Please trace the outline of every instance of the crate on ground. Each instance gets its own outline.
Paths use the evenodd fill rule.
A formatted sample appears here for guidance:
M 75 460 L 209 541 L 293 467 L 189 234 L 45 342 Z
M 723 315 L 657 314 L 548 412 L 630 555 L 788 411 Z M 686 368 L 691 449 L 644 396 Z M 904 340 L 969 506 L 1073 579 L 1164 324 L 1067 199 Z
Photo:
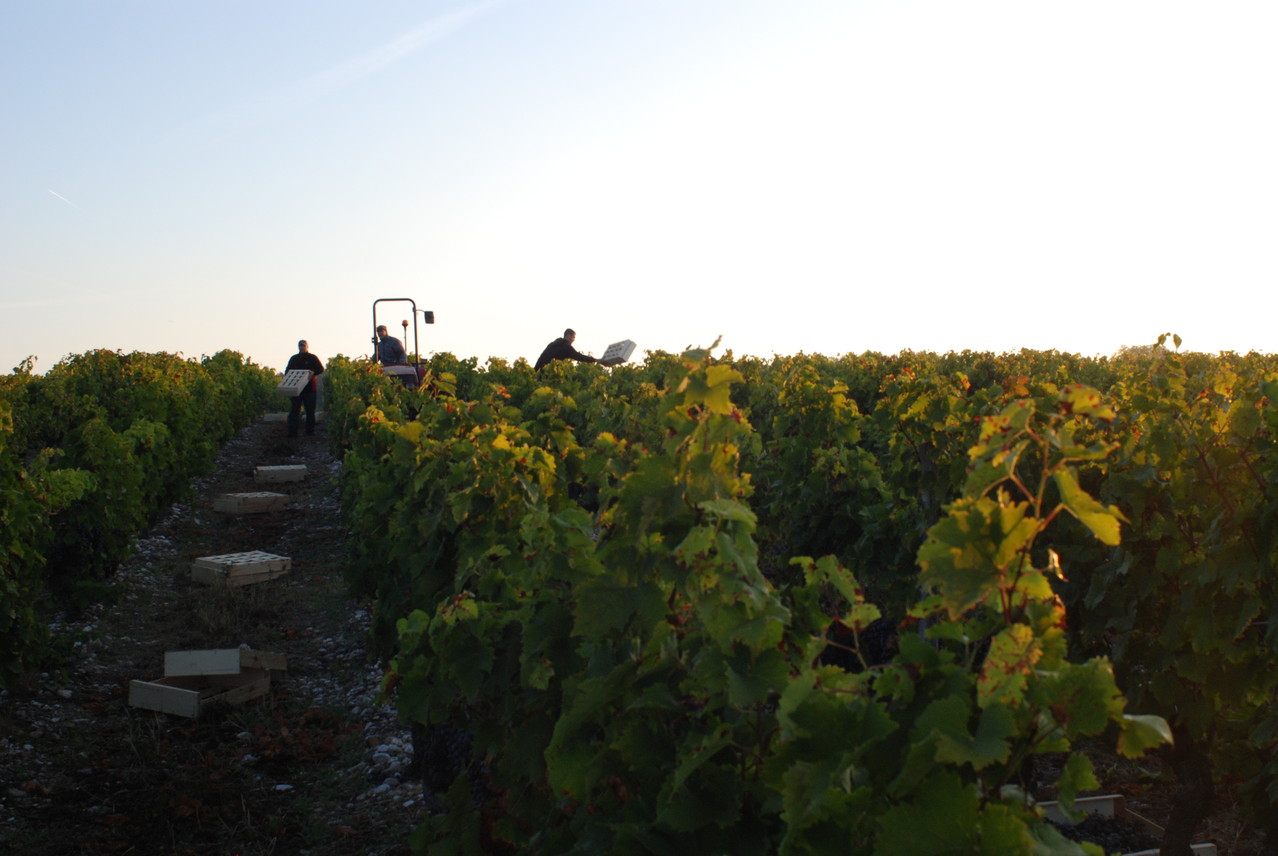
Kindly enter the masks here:
M 284 483 L 304 480 L 307 474 L 307 466 L 303 465 L 268 465 L 255 467 L 254 474 L 255 481 L 259 483 Z
M 268 423 L 287 423 L 289 413 L 286 411 L 272 411 L 264 413 L 260 417 L 260 421 Z M 317 420 L 322 421 L 327 419 L 327 412 L 321 409 L 316 411 L 316 416 Z
M 625 362 L 629 360 L 634 351 L 636 346 L 634 342 L 630 340 L 624 340 L 609 345 L 599 362 L 606 366 L 614 366 Z
M 286 575 L 291 570 L 291 558 L 276 555 L 260 551 L 243 552 L 195 558 L 191 567 L 191 577 L 196 581 L 211 585 L 235 587 L 259 583 Z
M 251 514 L 275 511 L 285 508 L 289 503 L 290 497 L 286 494 L 262 491 L 255 492 L 229 493 L 216 496 L 213 503 L 214 511 L 232 514 Z
M 268 694 L 271 687 L 272 673 L 286 671 L 286 655 L 243 648 L 166 652 L 163 677 L 153 680 L 134 680 L 130 682 L 129 704 L 134 707 L 195 718 L 210 705 L 216 703 L 236 705 Z
M 1082 814 L 1126 819 L 1142 827 L 1153 836 L 1161 838 L 1164 833 L 1163 827 L 1127 807 L 1125 797 L 1120 794 L 1106 794 L 1097 796 L 1079 797 L 1074 800 L 1074 809 Z M 1058 823 L 1071 823 L 1057 801 L 1045 801 L 1038 804 L 1045 818 Z M 1190 846 L 1194 856 L 1217 856 L 1217 849 L 1215 843 L 1198 843 Z M 1128 852 L 1123 856 L 1158 856 L 1158 849 Z
M 1116 794 L 1108 794 L 1099 796 L 1077 797 L 1074 802 L 1074 809 L 1086 815 L 1096 815 L 1106 817 L 1113 817 L 1124 816 L 1128 814 L 1123 796 Z M 1045 817 L 1059 823 L 1070 822 L 1058 802 L 1053 800 L 1039 803 Z
M 313 374 L 310 370 L 300 369 L 286 371 L 276 389 L 277 393 L 292 397 L 299 396 L 309 383 Z

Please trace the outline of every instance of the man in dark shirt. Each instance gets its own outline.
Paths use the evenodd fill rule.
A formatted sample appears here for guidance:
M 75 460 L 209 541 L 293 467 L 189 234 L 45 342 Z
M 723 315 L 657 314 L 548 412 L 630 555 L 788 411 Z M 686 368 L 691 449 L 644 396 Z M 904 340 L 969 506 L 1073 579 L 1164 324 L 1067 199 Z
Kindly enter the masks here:
M 598 362 L 596 358 L 578 352 L 573 346 L 575 339 L 575 331 L 570 328 L 565 330 L 563 337 L 556 339 L 548 344 L 536 361 L 535 370 L 539 370 L 554 360 L 563 359 L 571 359 L 586 363 L 594 363 Z
M 389 335 L 385 325 L 379 325 L 377 329 L 378 340 L 376 347 L 377 361 L 384 365 L 395 365 L 407 363 L 407 356 L 403 345 L 398 338 Z
M 310 353 L 307 340 L 299 340 L 298 345 L 298 352 L 289 359 L 286 370 L 304 369 L 312 372 L 312 376 L 299 395 L 291 398 L 291 408 L 287 418 L 288 437 L 297 437 L 301 417 L 301 407 L 306 406 L 306 435 L 314 435 L 316 420 L 317 376 L 323 373 L 324 367 L 318 357 Z

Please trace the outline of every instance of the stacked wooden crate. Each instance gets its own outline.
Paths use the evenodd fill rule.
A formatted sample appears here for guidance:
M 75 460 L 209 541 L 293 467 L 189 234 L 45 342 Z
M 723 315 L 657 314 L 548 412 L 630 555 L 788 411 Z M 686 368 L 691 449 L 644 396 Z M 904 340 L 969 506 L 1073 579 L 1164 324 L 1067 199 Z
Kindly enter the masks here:
M 272 673 L 286 670 L 286 657 L 281 654 L 261 652 L 246 648 L 166 652 L 163 677 L 152 680 L 134 680 L 130 682 L 129 701 L 130 706 L 188 717 L 197 717 L 212 704 L 234 705 L 266 695 L 271 689 Z

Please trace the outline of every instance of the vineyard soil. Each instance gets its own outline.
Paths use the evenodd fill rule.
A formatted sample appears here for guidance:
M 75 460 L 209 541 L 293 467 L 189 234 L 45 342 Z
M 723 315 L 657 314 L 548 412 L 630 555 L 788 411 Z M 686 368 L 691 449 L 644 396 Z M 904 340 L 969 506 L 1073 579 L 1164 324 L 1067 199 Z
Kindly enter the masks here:
M 104 602 L 79 616 L 59 616 L 55 659 L 27 688 L 0 697 L 0 850 L 28 854 L 317 854 L 406 854 L 408 836 L 433 802 L 407 774 L 412 742 L 390 707 L 377 703 L 381 672 L 364 654 L 367 605 L 350 601 L 342 581 L 346 546 L 338 509 L 337 468 L 323 434 L 287 441 L 283 422 L 262 420 L 245 429 L 222 450 L 215 473 L 197 481 L 192 501 L 174 506 L 143 538 L 103 593 Z M 289 670 L 266 700 L 188 720 L 128 707 L 128 681 L 160 675 L 165 651 L 242 646 L 286 654 Z M 1096 747 L 1091 751 L 1106 791 L 1125 794 L 1130 808 L 1159 823 L 1166 823 L 1172 781 L 1155 757 L 1128 763 Z M 218 590 L 190 581 L 187 570 L 195 557 L 258 549 L 292 558 L 288 576 L 240 589 Z M 237 517 L 213 511 L 219 494 L 263 490 L 253 479 L 254 466 L 306 464 L 309 475 L 303 482 L 266 487 L 292 496 L 284 511 Z M 1260 852 L 1259 839 L 1241 826 L 1230 789 L 1223 787 L 1208 826 L 1198 838 L 1217 843 L 1221 856 L 1251 856 Z

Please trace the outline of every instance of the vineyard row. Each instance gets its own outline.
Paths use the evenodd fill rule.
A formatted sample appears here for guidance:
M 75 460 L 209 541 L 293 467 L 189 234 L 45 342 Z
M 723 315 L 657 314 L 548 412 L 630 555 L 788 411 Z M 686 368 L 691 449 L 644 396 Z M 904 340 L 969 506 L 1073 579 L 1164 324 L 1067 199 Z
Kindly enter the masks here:
M 277 375 L 228 350 L 197 361 L 166 354 L 126 353 L 99 350 L 67 358 L 44 375 L 32 374 L 30 362 L 0 379 L 0 689 L 28 677 L 48 648 L 48 617 L 57 610 L 79 609 L 96 598 L 140 531 L 189 488 L 192 476 L 208 471 L 220 446 L 269 406 Z
M 1278 489 L 1278 374 L 1269 356 L 1180 354 L 1160 343 L 1107 360 L 1048 353 L 749 358 L 695 351 L 612 368 L 557 364 L 536 374 L 527 365 L 433 357 L 422 388 L 410 391 L 382 377 L 377 367 L 335 358 L 327 371 L 331 438 L 343 455 L 343 505 L 352 537 L 351 586 L 376 602 L 372 641 L 387 665 L 387 690 L 426 751 L 441 759 L 451 810 L 423 824 L 413 843 L 428 852 L 627 853 L 915 853 L 930 840 L 937 852 L 1080 853 L 1033 810 L 1033 793 L 1047 785 L 1065 802 L 1097 782 L 1077 743 L 1102 735 L 1127 757 L 1162 746 L 1184 785 L 1163 852 L 1184 852 L 1219 780 L 1237 781 L 1258 825 L 1273 824 L 1278 793 L 1278 629 L 1274 566 Z M 1050 753 L 1067 759 L 1044 783 L 1034 759 Z

